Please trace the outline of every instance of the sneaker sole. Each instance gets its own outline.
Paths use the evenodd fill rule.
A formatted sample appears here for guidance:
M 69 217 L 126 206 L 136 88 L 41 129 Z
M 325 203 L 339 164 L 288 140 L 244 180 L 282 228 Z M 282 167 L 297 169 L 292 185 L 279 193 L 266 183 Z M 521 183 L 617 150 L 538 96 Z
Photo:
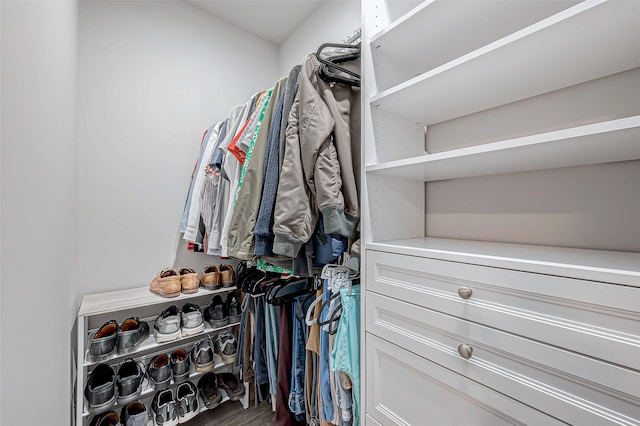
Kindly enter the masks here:
M 219 285 L 202 285 L 203 288 L 207 290 L 216 290 L 221 288 L 223 286 Z
M 190 294 L 197 293 L 199 291 L 199 287 L 192 289 L 182 289 L 182 293 L 185 294 Z
M 116 395 L 114 391 L 114 394 L 112 398 L 108 401 L 102 404 L 94 406 L 88 405 L 88 411 L 90 415 L 100 414 L 108 411 L 114 407 L 116 403 Z
M 236 354 L 231 355 L 227 355 L 221 354 L 220 355 L 222 359 L 223 363 L 228 364 L 234 363 L 236 360 Z
M 157 343 L 167 343 L 181 338 L 182 334 L 180 329 L 173 333 L 169 334 L 164 334 L 158 333 L 156 329 L 154 329 L 154 335 Z
M 118 355 L 124 355 L 132 353 L 138 350 L 142 343 L 143 342 L 145 341 L 148 336 L 148 334 L 143 338 L 141 339 L 137 342 L 131 347 L 122 349 L 118 349 L 117 352 Z
M 161 424 L 156 422 L 156 413 L 155 413 L 152 408 L 151 411 L 153 418 L 153 425 L 158 426 L 177 426 L 178 424 L 178 418 L 177 416 L 175 420 L 172 420 L 162 423 Z
M 212 361 L 210 364 L 202 365 L 195 365 L 195 368 L 196 372 L 207 372 L 213 370 L 215 367 L 215 362 Z
M 232 283 L 222 283 L 222 287 L 224 288 L 228 288 L 233 287 L 235 286 L 235 282 L 230 282 Z
M 229 324 L 233 324 L 236 323 L 241 322 L 241 315 L 237 315 L 239 316 L 229 316 L 228 319 Z
M 139 399 L 140 396 L 142 392 L 142 386 L 140 386 L 140 388 L 134 393 L 129 396 L 123 397 L 118 396 L 117 400 L 117 404 L 121 406 L 122 406 L 126 405 L 135 400 Z
M 90 362 L 99 362 L 104 361 L 118 354 L 117 349 L 114 345 L 114 349 L 110 352 L 106 354 L 94 356 L 89 355 L 88 358 Z
M 218 391 L 218 396 L 212 400 L 206 401 L 205 401 L 203 397 L 202 399 L 206 408 L 210 410 L 217 407 L 221 404 L 222 400 L 222 396 Z M 201 396 L 202 398 L 202 393 Z
M 152 291 L 150 290 L 152 293 L 160 296 L 165 298 L 169 298 L 178 297 L 181 293 L 180 291 L 176 292 L 169 293 L 157 291 Z
M 215 329 L 224 327 L 228 325 L 229 323 L 228 318 L 226 318 L 222 320 L 210 320 L 208 321 L 211 326 L 211 327 Z
M 182 336 L 185 337 L 192 336 L 204 332 L 205 327 L 203 322 L 203 324 L 193 328 L 182 328 Z
M 198 411 L 194 411 L 192 412 L 187 414 L 186 416 L 182 417 L 179 416 L 178 419 L 178 423 L 184 423 L 194 418 L 198 413 Z

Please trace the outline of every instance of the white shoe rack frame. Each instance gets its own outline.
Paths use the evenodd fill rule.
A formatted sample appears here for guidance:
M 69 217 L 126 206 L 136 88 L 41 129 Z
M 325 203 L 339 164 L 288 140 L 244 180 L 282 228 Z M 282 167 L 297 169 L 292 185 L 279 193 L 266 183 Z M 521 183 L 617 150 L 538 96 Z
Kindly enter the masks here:
M 117 291 L 92 294 L 84 296 L 77 318 L 77 344 L 74 356 L 76 368 L 74 408 L 75 426 L 87 426 L 92 416 L 88 411 L 84 394 L 84 387 L 91 370 L 100 363 L 106 363 L 116 368 L 129 358 L 142 362 L 145 366 L 153 356 L 163 353 L 169 353 L 175 349 L 182 348 L 190 349 L 197 341 L 207 336 L 214 337 L 221 331 L 239 326 L 239 322 L 229 324 L 222 327 L 212 328 L 206 321 L 204 332 L 163 343 L 157 343 L 153 331 L 153 324 L 156 317 L 167 307 L 174 304 L 180 309 L 185 302 L 197 303 L 202 309 L 209 304 L 215 295 L 220 295 L 224 298 L 230 291 L 236 291 L 235 287 L 208 290 L 200 288 L 198 292 L 190 294 L 182 294 L 173 298 L 164 298 L 150 292 L 148 286 Z M 134 352 L 121 355 L 115 354 L 102 361 L 90 361 L 87 356 L 90 335 L 107 320 L 115 319 L 120 325 L 125 318 L 136 316 L 149 324 L 150 334 Z M 142 394 L 139 399 L 144 402 L 149 412 L 152 398 L 155 392 L 145 378 Z M 219 355 L 215 354 L 215 366 L 212 371 L 226 371 L 232 368 L 232 364 L 224 364 Z M 196 372 L 194 366 L 188 379 L 196 384 L 199 378 L 205 372 Z M 249 386 L 245 384 L 245 395 L 240 400 L 244 409 L 248 408 Z M 208 410 L 199 397 L 199 414 Z M 221 388 L 223 396 L 222 403 L 231 400 Z M 117 405 L 113 408 L 118 414 L 121 408 Z M 175 390 L 176 386 L 172 379 L 171 388 Z M 154 424 L 150 414 L 149 426 Z

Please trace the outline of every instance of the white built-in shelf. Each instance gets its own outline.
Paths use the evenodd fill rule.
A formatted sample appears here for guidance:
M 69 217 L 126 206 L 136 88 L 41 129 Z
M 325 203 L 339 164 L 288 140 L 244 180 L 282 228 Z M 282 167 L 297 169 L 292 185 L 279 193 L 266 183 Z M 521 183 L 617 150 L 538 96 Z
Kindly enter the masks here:
M 627 70 L 640 66 L 640 51 L 637 44 L 640 39 L 640 1 L 617 1 L 589 0 L 578 4 L 395 86 L 372 97 L 371 102 L 373 108 L 382 108 L 402 117 L 427 125 L 459 117 Z M 447 44 L 449 40 L 440 38 L 439 42 Z
M 640 253 L 623 252 L 512 244 L 423 237 L 376 242 L 366 244 L 366 249 L 386 252 L 501 268 L 565 277 L 611 283 L 636 287 L 640 287 Z
M 104 360 L 95 362 L 88 359 L 88 349 L 86 350 L 84 367 L 88 367 L 102 363 L 107 363 L 111 364 L 115 362 L 122 361 L 136 356 L 137 354 L 150 352 L 155 349 L 159 349 L 167 347 L 180 347 L 180 345 L 187 345 L 209 335 L 241 324 L 239 322 L 233 323 L 217 328 L 212 328 L 208 322 L 204 322 L 205 327 L 203 332 L 193 335 L 162 343 L 157 343 L 153 331 L 153 321 L 147 321 L 150 328 L 150 335 L 141 343 L 139 348 L 135 352 L 127 354 L 119 355 L 116 354 Z M 88 339 L 87 348 L 88 348 L 90 343 Z M 91 335 L 94 330 L 88 334 Z
M 422 181 L 430 181 L 546 169 L 613 162 L 640 159 L 640 115 L 539 134 L 449 151 L 371 165 L 366 167 L 366 172 Z
M 149 286 L 141 287 L 110 292 L 92 294 L 84 296 L 78 315 L 78 316 L 83 317 L 118 311 L 127 310 L 172 302 L 178 302 L 199 297 L 218 294 L 236 290 L 236 286 L 214 290 L 208 290 L 200 288 L 198 292 L 190 294 L 181 293 L 179 296 L 171 298 L 165 298 L 150 292 Z
M 446 63 L 572 6 L 578 1 L 545 1 L 533 0 L 511 1 L 498 0 L 489 2 L 436 0 L 422 2 L 390 25 L 373 36 L 370 41 L 375 62 L 380 67 L 384 61 L 394 63 L 399 71 L 397 76 L 406 75 L 412 77 Z M 416 54 L 416 52 L 426 52 L 426 54 Z M 378 89 L 382 88 L 378 80 Z M 401 82 L 396 80 L 392 85 Z

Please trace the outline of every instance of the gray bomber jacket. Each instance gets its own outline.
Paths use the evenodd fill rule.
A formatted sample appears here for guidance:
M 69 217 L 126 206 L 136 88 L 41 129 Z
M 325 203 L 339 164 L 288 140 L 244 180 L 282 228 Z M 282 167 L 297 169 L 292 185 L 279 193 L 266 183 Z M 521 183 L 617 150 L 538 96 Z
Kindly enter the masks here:
M 348 86 L 332 85 L 319 78 L 316 71 L 320 64 L 313 53 L 304 60 L 298 83 L 298 88 L 286 130 L 285 153 L 279 182 L 274 214 L 274 253 L 294 258 L 300 249 L 312 236 L 321 212 L 325 232 L 338 234 L 348 237 L 356 237 L 359 220 L 358 190 L 354 170 L 350 128 L 350 113 L 353 105 L 359 107 L 359 90 Z

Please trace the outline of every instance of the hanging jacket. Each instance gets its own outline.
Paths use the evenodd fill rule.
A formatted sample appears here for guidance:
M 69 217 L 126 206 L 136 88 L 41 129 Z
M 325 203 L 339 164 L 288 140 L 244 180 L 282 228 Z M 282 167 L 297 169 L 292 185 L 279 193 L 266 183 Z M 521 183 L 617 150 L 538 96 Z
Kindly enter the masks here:
M 188 241 L 192 242 L 196 242 L 201 218 L 200 214 L 201 194 L 204 183 L 206 171 L 206 167 L 217 142 L 220 128 L 222 126 L 222 122 L 216 124 L 206 144 L 203 149 L 203 161 L 199 162 L 198 167 L 195 173 L 194 178 L 191 201 L 189 208 L 188 217 L 183 238 Z
M 263 169 L 270 124 L 282 91 L 286 83 L 286 77 L 281 79 L 275 84 L 271 96 L 264 114 L 261 118 L 261 124 L 257 136 L 251 142 L 248 148 L 245 164 L 243 168 L 236 197 L 236 202 L 227 237 L 227 255 L 241 259 L 249 260 L 254 257 L 254 230 L 259 210 L 263 185 Z
M 228 237 L 235 206 L 235 198 L 240 182 L 243 166 L 231 151 L 227 150 L 225 155 L 225 159 L 223 165 L 223 172 L 228 175 L 230 184 L 228 198 L 226 204 L 227 207 L 224 213 L 222 230 L 221 235 L 221 257 L 228 257 Z M 259 118 L 267 103 L 268 98 L 266 92 L 259 94 L 257 103 L 250 116 L 229 146 L 236 144 L 238 140 L 247 137 L 252 138 L 258 127 Z
M 359 219 L 358 191 L 355 182 L 351 143 L 349 117 L 355 89 L 337 84 L 333 86 L 319 78 L 317 72 L 319 64 L 314 54 L 309 54 L 305 60 L 299 77 L 298 90 L 292 107 L 286 132 L 285 151 L 274 212 L 274 253 L 295 258 L 302 245 L 310 239 L 315 229 L 321 211 L 325 232 L 350 237 L 355 237 Z M 343 173 L 346 179 L 343 186 Z M 339 150 L 335 144 L 340 144 Z

